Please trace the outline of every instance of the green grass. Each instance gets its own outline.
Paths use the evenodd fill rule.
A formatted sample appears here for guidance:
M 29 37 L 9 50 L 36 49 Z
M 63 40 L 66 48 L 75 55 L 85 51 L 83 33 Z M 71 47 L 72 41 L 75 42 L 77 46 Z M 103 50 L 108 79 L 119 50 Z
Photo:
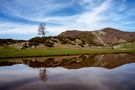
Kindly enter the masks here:
M 28 57 L 43 56 L 57 56 L 68 55 L 72 55 L 87 54 L 92 54 L 107 53 L 123 53 L 121 52 L 125 53 L 123 52 L 135 53 L 135 49 L 124 49 L 126 50 L 119 49 L 103 48 L 97 48 L 89 49 L 75 48 L 77 49 L 73 48 L 52 48 L 36 49 L 17 49 L 9 47 L 0 47 L 0 58 L 14 58 L 18 57 L 16 58 L 23 57 Z
M 121 48 L 133 49 L 135 49 L 135 42 L 131 42 L 133 43 L 125 43 L 123 47 Z

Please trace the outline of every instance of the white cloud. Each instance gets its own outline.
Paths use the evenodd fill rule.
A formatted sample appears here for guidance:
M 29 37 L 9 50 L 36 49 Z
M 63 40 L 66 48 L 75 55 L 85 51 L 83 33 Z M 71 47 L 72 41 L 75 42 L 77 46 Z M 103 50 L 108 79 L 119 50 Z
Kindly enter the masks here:
M 63 25 L 66 30 L 69 29 L 77 29 L 86 30 L 90 30 L 92 28 L 98 27 L 94 25 L 96 25 L 106 17 L 102 16 L 102 14 L 108 10 L 111 2 L 111 0 L 108 0 L 102 3 L 97 7 L 93 8 L 92 10 L 88 10 L 78 15 L 70 16 L 60 17 L 56 17 L 46 18 L 46 21 L 51 22 L 55 22 L 60 24 L 64 24 Z M 86 1 L 84 0 L 85 1 L 81 3 L 86 3 Z M 88 1 L 92 3 L 92 1 L 90 1 L 92 0 Z M 96 2 L 93 2 L 93 4 L 94 3 Z M 65 27 L 66 25 L 66 29 Z
M 35 26 L 26 25 L 20 24 L 6 23 L 2 23 L 4 24 L 0 24 L 1 30 L 0 29 L 0 34 L 19 34 L 23 35 L 32 34 L 36 32 L 37 27 Z
M 134 15 L 134 9 L 129 10 L 131 11 L 124 12 L 127 14 L 125 15 L 117 12 L 122 12 L 127 8 L 126 3 L 119 4 L 119 6 L 114 6 L 113 4 L 114 0 L 79 0 L 79 2 L 78 2 L 84 9 L 84 11 L 78 14 L 69 16 L 52 16 L 54 17 L 45 16 L 45 15 L 61 9 L 73 6 L 76 0 L 71 1 L 73 2 L 65 3 L 57 3 L 49 2 L 46 0 L 46 2 L 43 1 L 45 0 L 41 0 L 38 2 L 31 0 L 30 1 L 26 0 L 14 0 L 17 4 L 18 6 L 12 6 L 12 2 L 10 6 L 9 4 L 11 3 L 4 4 L 6 6 L 2 6 L 4 7 L 18 16 L 29 20 L 43 22 L 41 21 L 45 21 L 48 23 L 54 23 L 62 25 L 60 26 L 53 26 L 49 25 L 47 26 L 47 30 L 49 31 L 48 35 L 56 35 L 66 30 L 75 29 L 82 30 L 86 31 L 86 30 L 90 31 L 91 30 L 95 30 L 100 29 L 106 27 L 122 28 L 122 24 L 123 25 L 133 24 L 135 22 L 128 22 L 128 17 L 132 15 Z M 0 34 L 23 34 L 21 35 L 30 34 L 36 34 L 38 26 L 21 24 L 11 23 L 6 23 L 0 22 Z M 21 10 L 23 6 L 25 11 L 25 9 L 29 9 L 24 13 L 23 14 L 23 10 L 21 11 Z M 127 0 L 123 0 L 124 3 Z M 17 7 L 20 6 L 21 8 L 19 8 Z
M 91 12 L 91 10 L 88 10 L 82 13 L 82 14 L 70 16 L 56 17 L 49 17 L 45 18 L 41 16 L 38 19 L 38 16 L 35 20 L 35 18 L 30 18 L 33 20 L 42 21 L 51 22 L 59 24 L 63 24 L 63 26 L 47 26 L 47 28 L 50 33 L 53 32 L 53 34 L 58 34 L 66 30 L 70 29 L 74 29 L 87 30 L 94 29 L 98 23 L 99 22 L 104 18 L 100 15 L 108 9 L 109 4 L 111 0 L 108 0 L 102 3 L 97 7 L 93 8 Z M 8 24 L 4 24 L 4 26 L 1 25 L 0 35 L 1 34 L 14 34 L 12 33 L 21 34 L 25 34 L 36 33 L 37 26 L 28 25 L 24 25 L 23 23 L 23 25 L 11 23 L 7 23 Z M 65 3 L 64 5 L 61 4 L 57 6 L 54 8 L 59 7 L 63 8 L 65 7 Z M 82 4 L 83 3 L 87 3 L 86 0 L 83 0 Z M 96 3 L 91 1 L 93 0 L 90 0 L 89 3 Z M 22 4 L 20 1 L 16 3 L 21 3 L 22 6 L 24 2 Z M 42 12 L 40 13 L 41 12 L 37 13 L 42 15 Z M 3 29 L 7 28 L 6 29 L 6 30 Z M 89 5 L 88 7 L 90 8 Z M 54 9 L 53 7 L 52 10 Z
M 81 24 L 89 25 L 94 24 L 99 22 L 103 19 L 105 18 L 101 16 L 103 15 L 100 15 L 105 12 L 109 7 L 108 7 L 111 0 L 108 0 L 103 3 L 98 7 L 97 7 L 91 11 L 88 11 L 80 15 L 79 16 L 77 20 L 78 23 L 83 23 Z
M 54 3 L 53 1 L 47 0 L 37 0 L 39 1 L 35 0 L 14 0 L 11 2 L 7 2 L 3 4 L 4 3 L 0 3 L 0 5 L 4 8 L 3 11 L 10 15 L 16 16 L 22 18 L 35 21 L 43 21 L 47 18 L 49 17 L 45 15 L 52 13 L 53 12 L 55 12 L 65 8 L 72 6 L 74 2 L 74 0 L 72 1 L 67 2 L 69 3 L 59 3 L 61 2 Z M 9 11 L 6 11 L 7 9 Z M 4 10 L 5 8 L 6 10 Z
M 21 35 L 32 35 L 30 34 L 38 35 L 37 28 L 38 30 L 38 26 L 29 25 L 21 24 L 6 23 L 2 22 L 4 23 L 1 22 L 0 26 L 1 30 L 0 31 L 0 35 L 13 34 L 11 35 L 15 34 L 14 35 L 18 34 Z M 65 30 L 69 27 L 63 26 L 64 27 L 58 26 L 52 26 L 54 27 L 50 26 L 47 26 L 47 30 L 49 33 L 47 35 L 51 35 L 49 34 L 50 32 L 52 36 L 53 35 L 59 34 L 60 33 L 64 31 L 62 30 Z

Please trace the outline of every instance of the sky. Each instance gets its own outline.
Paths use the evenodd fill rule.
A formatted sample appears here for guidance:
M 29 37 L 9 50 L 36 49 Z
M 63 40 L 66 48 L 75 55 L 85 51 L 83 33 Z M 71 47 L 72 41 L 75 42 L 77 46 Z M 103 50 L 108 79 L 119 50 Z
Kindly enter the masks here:
M 129 32 L 135 31 L 135 0 L 0 0 L 0 38 L 24 39 L 29 39 L 33 37 L 38 36 L 37 30 L 40 23 L 45 22 L 48 33 L 46 34 L 49 36 L 54 36 L 59 34 L 64 31 L 69 30 L 76 30 L 89 31 L 98 30 L 106 27 L 110 27 L 118 29 L 125 31 L 131 31 Z

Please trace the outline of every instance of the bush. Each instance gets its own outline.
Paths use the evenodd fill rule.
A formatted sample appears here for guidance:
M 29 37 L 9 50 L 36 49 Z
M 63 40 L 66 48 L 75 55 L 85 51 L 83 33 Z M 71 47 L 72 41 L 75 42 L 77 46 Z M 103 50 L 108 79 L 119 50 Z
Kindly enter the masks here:
M 61 41 L 61 44 L 72 44 L 71 40 L 72 42 L 71 38 L 70 38 L 59 36 L 60 37 L 56 37 Z
M 86 44 L 84 40 L 83 41 L 82 39 L 80 44 L 77 44 L 82 47 L 84 47 L 85 43 Z
M 31 39 L 30 38 L 29 42 L 34 42 L 36 44 L 44 44 L 46 42 L 47 38 L 45 37 L 35 37 Z
M 31 45 L 35 45 L 36 46 L 40 44 L 43 44 L 48 47 L 53 47 L 54 45 L 54 43 L 50 42 L 49 43 L 49 39 L 51 39 L 51 37 L 35 37 L 29 40 L 30 43 L 31 41 Z
M 47 42 L 43 45 L 46 45 L 48 47 L 54 47 L 54 43 L 50 42 Z
M 0 45 L 8 45 L 21 42 L 25 42 L 25 40 L 20 40 L 8 39 L 0 39 Z

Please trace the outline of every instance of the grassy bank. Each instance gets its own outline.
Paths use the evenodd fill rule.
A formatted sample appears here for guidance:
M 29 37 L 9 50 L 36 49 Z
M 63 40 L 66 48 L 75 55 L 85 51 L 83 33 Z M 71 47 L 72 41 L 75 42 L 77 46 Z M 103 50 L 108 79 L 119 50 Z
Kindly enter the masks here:
M 68 55 L 72 55 L 87 54 L 92 54 L 107 53 L 135 53 L 135 49 L 119 49 L 103 48 L 94 48 L 90 49 L 78 48 L 74 49 L 76 48 L 52 48 L 36 49 L 17 49 L 9 47 L 0 47 L 0 58 L 14 58 L 27 57 L 31 57 L 46 56 L 57 56 Z

